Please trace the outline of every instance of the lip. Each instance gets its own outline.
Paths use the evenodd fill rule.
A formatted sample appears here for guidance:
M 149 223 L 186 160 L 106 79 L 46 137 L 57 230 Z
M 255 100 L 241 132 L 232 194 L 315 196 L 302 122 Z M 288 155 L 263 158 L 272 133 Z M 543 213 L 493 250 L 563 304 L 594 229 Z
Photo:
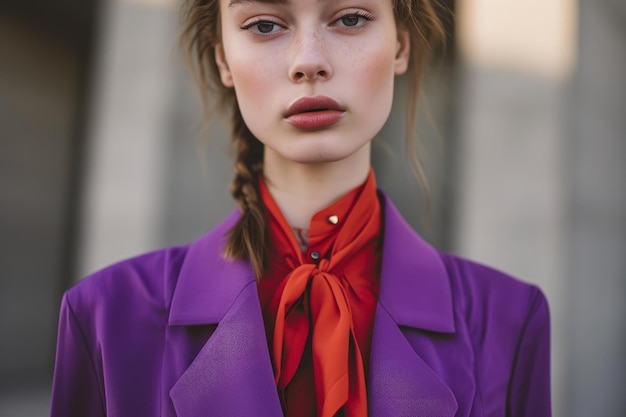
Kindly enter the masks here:
M 342 118 L 345 113 L 345 109 L 335 100 L 326 96 L 316 96 L 312 97 L 304 97 L 297 100 L 288 107 L 284 115 L 284 119 L 294 127 L 305 130 L 313 130 L 322 129 L 334 125 Z

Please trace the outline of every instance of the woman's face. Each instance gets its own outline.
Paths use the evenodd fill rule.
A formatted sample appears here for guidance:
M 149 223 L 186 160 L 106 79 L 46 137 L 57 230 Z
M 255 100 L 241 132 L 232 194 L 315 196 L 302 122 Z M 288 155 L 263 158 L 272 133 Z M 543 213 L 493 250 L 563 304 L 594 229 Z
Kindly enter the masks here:
M 266 155 L 273 153 L 273 159 L 299 163 L 318 163 L 369 157 L 369 145 L 388 117 L 392 102 L 394 76 L 407 70 L 409 45 L 407 34 L 396 29 L 391 0 L 220 0 L 222 43 L 215 49 L 222 82 L 228 87 L 234 87 L 241 112 L 249 129 L 265 146 Z

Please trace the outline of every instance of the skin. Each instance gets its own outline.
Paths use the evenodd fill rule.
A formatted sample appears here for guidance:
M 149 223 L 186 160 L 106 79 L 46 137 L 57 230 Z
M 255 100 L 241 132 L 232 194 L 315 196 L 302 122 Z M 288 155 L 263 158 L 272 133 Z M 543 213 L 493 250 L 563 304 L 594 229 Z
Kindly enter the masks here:
M 289 223 L 294 227 L 308 228 L 312 215 L 363 182 L 369 171 L 371 141 L 380 130 L 388 117 L 391 109 L 395 76 L 406 71 L 410 54 L 408 35 L 396 27 L 391 0 L 296 0 L 271 4 L 256 1 L 220 0 L 222 43 L 216 47 L 216 57 L 223 85 L 234 88 L 244 120 L 251 131 L 265 146 L 264 173 L 269 189 Z M 337 101 L 345 111 L 337 123 L 327 128 L 310 131 L 296 128 L 285 120 L 285 110 L 299 98 L 326 95 Z

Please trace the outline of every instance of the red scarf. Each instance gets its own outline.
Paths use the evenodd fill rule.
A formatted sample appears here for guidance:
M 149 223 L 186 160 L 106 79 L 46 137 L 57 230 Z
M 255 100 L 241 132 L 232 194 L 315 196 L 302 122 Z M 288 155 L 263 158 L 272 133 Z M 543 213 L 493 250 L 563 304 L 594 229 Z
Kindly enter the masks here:
M 269 269 L 259 283 L 259 291 L 274 368 L 275 379 L 286 416 L 307 416 L 332 417 L 342 410 L 346 417 L 367 417 L 366 376 L 374 314 L 377 300 L 380 269 L 379 239 L 381 228 L 381 212 L 372 170 L 365 183 L 313 216 L 308 233 L 309 242 L 305 253 L 261 179 L 260 184 L 261 197 L 267 209 L 272 243 Z

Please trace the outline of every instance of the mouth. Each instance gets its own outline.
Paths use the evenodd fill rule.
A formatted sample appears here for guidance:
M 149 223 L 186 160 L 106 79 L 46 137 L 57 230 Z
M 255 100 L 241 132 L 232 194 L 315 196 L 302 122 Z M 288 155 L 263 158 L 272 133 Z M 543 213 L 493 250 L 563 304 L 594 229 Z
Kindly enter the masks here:
M 305 113 L 313 113 L 329 111 L 338 112 L 345 112 L 345 110 L 338 102 L 331 98 L 326 96 L 316 96 L 312 97 L 304 97 L 296 101 L 288 107 L 283 117 L 287 119 L 295 115 Z
M 330 127 L 339 122 L 345 114 L 346 110 L 336 101 L 329 97 L 323 96 L 316 96 L 314 97 L 303 97 L 290 105 L 284 115 L 284 119 L 295 128 L 303 130 L 318 130 Z

